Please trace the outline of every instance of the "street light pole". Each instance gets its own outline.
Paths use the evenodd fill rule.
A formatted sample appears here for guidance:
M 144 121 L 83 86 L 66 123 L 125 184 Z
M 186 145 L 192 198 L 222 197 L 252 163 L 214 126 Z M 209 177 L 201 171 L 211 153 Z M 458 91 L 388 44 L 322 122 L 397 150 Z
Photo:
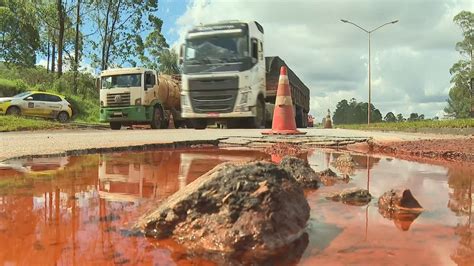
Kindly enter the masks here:
M 368 34 L 368 106 L 367 115 L 368 121 L 368 125 L 370 125 L 371 109 L 371 33 L 381 28 L 386 25 L 390 24 L 394 24 L 398 22 L 398 20 L 388 22 L 377 27 L 369 31 L 358 25 L 350 21 L 343 19 L 341 19 L 342 22 L 351 24 L 360 29 Z

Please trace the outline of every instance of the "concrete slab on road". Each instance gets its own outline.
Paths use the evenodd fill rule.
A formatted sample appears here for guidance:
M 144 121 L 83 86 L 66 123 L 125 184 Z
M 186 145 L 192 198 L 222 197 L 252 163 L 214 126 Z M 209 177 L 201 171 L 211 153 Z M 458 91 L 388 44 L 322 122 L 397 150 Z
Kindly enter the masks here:
M 117 131 L 109 130 L 92 130 L 60 130 L 44 131 L 12 132 L 0 133 L 0 161 L 12 158 L 27 156 L 62 154 L 74 150 L 84 150 L 102 148 L 127 147 L 154 144 L 164 144 L 185 141 L 209 141 L 232 137 L 260 137 L 263 130 L 257 129 L 207 129 L 203 130 L 185 129 L 175 129 L 153 130 L 149 129 L 121 130 Z M 391 132 L 364 131 L 339 129 L 323 129 L 310 128 L 301 130 L 308 132 L 304 137 L 315 136 L 345 138 L 372 138 L 378 141 L 401 141 L 427 139 L 450 138 L 457 138 L 460 136 L 413 133 Z

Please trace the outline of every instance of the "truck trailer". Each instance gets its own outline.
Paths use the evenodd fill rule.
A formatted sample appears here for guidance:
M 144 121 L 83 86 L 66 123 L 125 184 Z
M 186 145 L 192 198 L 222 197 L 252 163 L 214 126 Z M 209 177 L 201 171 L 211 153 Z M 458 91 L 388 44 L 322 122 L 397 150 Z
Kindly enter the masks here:
M 157 73 L 157 71 L 143 68 L 117 68 L 103 71 L 100 76 L 100 122 L 109 122 L 111 129 L 117 130 L 124 126 L 128 126 L 140 124 L 149 124 L 153 129 L 168 128 L 169 122 L 172 116 L 176 127 L 184 126 L 185 122 L 181 117 L 180 92 L 180 75 L 165 75 Z
M 215 122 L 225 123 L 229 127 L 245 127 L 260 128 L 271 125 L 280 69 L 283 65 L 288 67 L 288 74 L 295 114 L 295 119 L 297 127 L 306 127 L 309 108 L 309 89 L 286 64 L 280 57 L 264 57 L 264 28 L 257 22 L 226 21 L 218 23 L 198 26 L 188 32 L 185 43 L 180 50 L 180 59 L 182 63 L 182 80 L 181 103 L 182 117 L 190 120 L 195 128 L 204 128 L 209 124 Z

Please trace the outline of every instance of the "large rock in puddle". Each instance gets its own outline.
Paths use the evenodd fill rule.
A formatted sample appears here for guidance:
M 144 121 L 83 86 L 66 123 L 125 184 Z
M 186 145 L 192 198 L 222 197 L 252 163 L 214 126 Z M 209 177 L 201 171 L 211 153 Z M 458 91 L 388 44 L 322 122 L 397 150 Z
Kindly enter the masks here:
M 325 197 L 328 199 L 335 201 L 339 201 L 346 204 L 350 205 L 361 206 L 368 204 L 371 200 L 372 196 L 371 195 L 367 189 L 357 188 L 347 188 L 349 189 L 344 189 L 343 191 L 331 194 Z
M 347 175 L 342 176 L 344 177 L 340 177 L 334 172 L 329 168 L 326 168 L 328 169 L 318 172 L 317 174 L 319 177 L 321 182 L 326 186 L 332 186 L 339 183 L 347 183 L 350 181 L 350 177 Z
M 280 163 L 280 167 L 287 171 L 297 180 L 299 184 L 305 188 L 314 188 L 312 189 L 318 188 L 321 182 L 319 175 L 311 168 L 307 161 L 299 158 L 289 156 L 285 156 Z
M 198 252 L 210 252 L 214 251 L 230 253 L 238 251 L 250 251 L 255 252 L 272 250 L 288 245 L 300 237 L 309 218 L 309 207 L 301 187 L 289 173 L 276 165 L 268 162 L 251 162 L 243 164 L 224 163 L 216 167 L 167 199 L 153 211 L 141 217 L 135 227 L 151 237 L 160 238 L 172 237 L 191 251 Z
M 414 197 L 409 189 L 393 189 L 386 192 L 380 197 L 378 201 L 379 213 L 384 217 L 388 219 L 393 220 L 395 225 L 400 229 L 404 231 L 408 230 L 413 222 L 421 213 L 424 209 Z

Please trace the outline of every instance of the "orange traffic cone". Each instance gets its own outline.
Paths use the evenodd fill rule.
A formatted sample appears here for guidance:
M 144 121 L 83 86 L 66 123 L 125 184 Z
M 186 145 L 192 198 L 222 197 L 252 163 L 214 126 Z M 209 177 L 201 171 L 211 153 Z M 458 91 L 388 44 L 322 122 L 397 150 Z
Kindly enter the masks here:
M 170 113 L 169 120 L 168 129 L 174 129 L 175 127 L 174 118 L 172 113 Z
M 277 90 L 277 94 L 275 102 L 275 106 L 272 124 L 272 131 L 266 131 L 261 134 L 268 135 L 293 135 L 306 134 L 306 132 L 301 132 L 296 129 L 296 125 L 294 111 L 292 103 L 291 93 L 287 74 L 287 70 L 286 66 L 282 66 L 280 72 L 279 81 Z

